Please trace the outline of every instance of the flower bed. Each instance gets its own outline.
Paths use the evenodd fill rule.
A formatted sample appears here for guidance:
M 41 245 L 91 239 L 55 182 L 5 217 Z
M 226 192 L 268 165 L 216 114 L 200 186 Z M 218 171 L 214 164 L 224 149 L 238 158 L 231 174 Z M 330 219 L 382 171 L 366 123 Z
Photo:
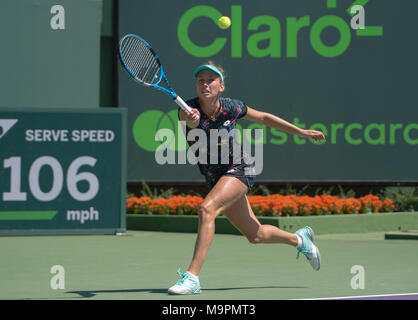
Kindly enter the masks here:
M 328 195 L 322 195 L 313 197 L 307 196 L 283 195 L 276 194 L 267 196 L 248 196 L 249 202 L 256 216 L 298 216 L 315 215 L 348 214 L 375 213 L 384 212 L 393 212 L 395 206 L 392 200 L 388 199 L 380 200 L 376 195 L 369 195 L 359 198 L 340 198 Z M 159 198 L 153 199 L 149 197 L 131 197 L 127 199 L 127 212 L 137 214 L 178 215 L 197 215 L 199 205 L 204 200 L 200 196 L 173 196 L 169 198 Z

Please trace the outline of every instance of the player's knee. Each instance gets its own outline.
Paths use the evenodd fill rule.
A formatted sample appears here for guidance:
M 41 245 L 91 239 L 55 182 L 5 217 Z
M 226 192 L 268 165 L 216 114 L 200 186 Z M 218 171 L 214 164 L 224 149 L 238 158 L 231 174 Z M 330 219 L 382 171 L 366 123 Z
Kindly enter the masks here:
M 210 206 L 205 204 L 201 204 L 198 209 L 199 219 L 201 223 L 212 222 L 214 219 L 215 218 L 214 211 Z
M 262 227 L 261 226 L 257 232 L 258 233 L 246 235 L 247 238 L 250 243 L 254 244 L 263 243 L 264 236 L 264 232 Z
M 249 242 L 253 244 L 255 244 L 260 243 L 258 238 L 256 237 L 258 236 L 246 236 Z

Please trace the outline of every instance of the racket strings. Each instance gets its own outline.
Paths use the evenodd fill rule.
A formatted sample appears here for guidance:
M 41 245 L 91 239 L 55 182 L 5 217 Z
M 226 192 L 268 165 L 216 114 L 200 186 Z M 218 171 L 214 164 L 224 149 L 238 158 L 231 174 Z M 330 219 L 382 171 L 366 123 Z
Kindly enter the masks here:
M 149 54 L 147 54 L 147 50 L 144 50 L 144 44 L 140 41 L 134 38 L 130 37 L 131 38 L 127 38 L 122 49 L 122 55 L 124 55 L 124 59 L 127 66 L 136 78 L 137 76 L 141 80 L 143 80 L 144 76 L 143 70 L 145 63 L 149 63 L 150 59 Z
M 140 54 L 142 47 L 140 42 L 132 40 L 134 39 L 132 38 L 127 38 L 123 45 L 122 50 L 122 55 L 124 59 L 126 65 L 135 76 L 139 75 L 141 59 Z
M 130 71 L 134 77 L 148 84 L 152 84 L 158 82 L 160 78 L 160 65 L 154 55 L 151 51 L 146 43 L 135 37 L 129 37 L 124 40 L 121 46 L 121 56 L 124 61 L 126 66 Z

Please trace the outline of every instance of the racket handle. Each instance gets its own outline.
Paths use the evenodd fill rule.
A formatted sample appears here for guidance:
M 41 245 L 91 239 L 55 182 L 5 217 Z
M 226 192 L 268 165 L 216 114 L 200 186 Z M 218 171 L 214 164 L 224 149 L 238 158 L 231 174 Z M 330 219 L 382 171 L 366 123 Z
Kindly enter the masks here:
M 180 107 L 181 108 L 186 111 L 191 112 L 191 108 L 184 102 L 180 96 L 176 96 L 176 98 L 174 100 Z

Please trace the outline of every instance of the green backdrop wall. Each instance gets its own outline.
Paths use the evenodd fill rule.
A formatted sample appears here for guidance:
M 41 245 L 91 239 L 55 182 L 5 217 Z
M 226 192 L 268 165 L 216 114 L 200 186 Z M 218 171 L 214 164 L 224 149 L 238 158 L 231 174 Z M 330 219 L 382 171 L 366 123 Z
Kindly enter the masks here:
M 195 97 L 193 71 L 197 66 L 210 59 L 222 65 L 227 71 L 225 96 L 241 99 L 251 107 L 275 114 L 301 127 L 322 130 L 328 141 L 318 144 L 265 128 L 263 141 L 263 170 L 257 180 L 282 182 L 313 181 L 358 182 L 401 181 L 418 182 L 416 166 L 418 142 L 418 117 L 416 83 L 418 43 L 415 34 L 415 14 L 418 4 L 408 0 L 393 1 L 385 0 L 354 1 L 350 0 L 283 0 L 190 1 L 181 0 L 169 2 L 161 0 L 143 1 L 119 0 L 118 5 L 118 38 L 128 33 L 134 33 L 146 38 L 158 53 L 171 84 L 183 99 Z M 129 108 L 128 133 L 128 181 L 203 181 L 196 167 L 189 164 L 160 165 L 156 163 L 154 134 L 160 128 L 176 128 L 176 106 L 168 96 L 137 85 L 119 65 L 118 74 L 118 105 Z M 351 25 L 353 17 L 348 8 L 357 4 L 364 5 L 365 29 L 354 30 Z M 231 16 L 233 26 L 223 31 L 214 23 L 222 15 Z M 242 120 L 239 127 L 254 129 L 260 126 Z
M 2 41 L 0 53 L 1 68 L 0 77 L 0 86 L 2 90 L 0 97 L 0 107 L 62 107 L 73 108 L 80 107 L 89 108 L 100 107 L 100 53 L 103 0 L 62 0 L 58 1 L 48 0 L 2 0 L 0 4 L 0 19 L 1 23 L 0 34 Z

